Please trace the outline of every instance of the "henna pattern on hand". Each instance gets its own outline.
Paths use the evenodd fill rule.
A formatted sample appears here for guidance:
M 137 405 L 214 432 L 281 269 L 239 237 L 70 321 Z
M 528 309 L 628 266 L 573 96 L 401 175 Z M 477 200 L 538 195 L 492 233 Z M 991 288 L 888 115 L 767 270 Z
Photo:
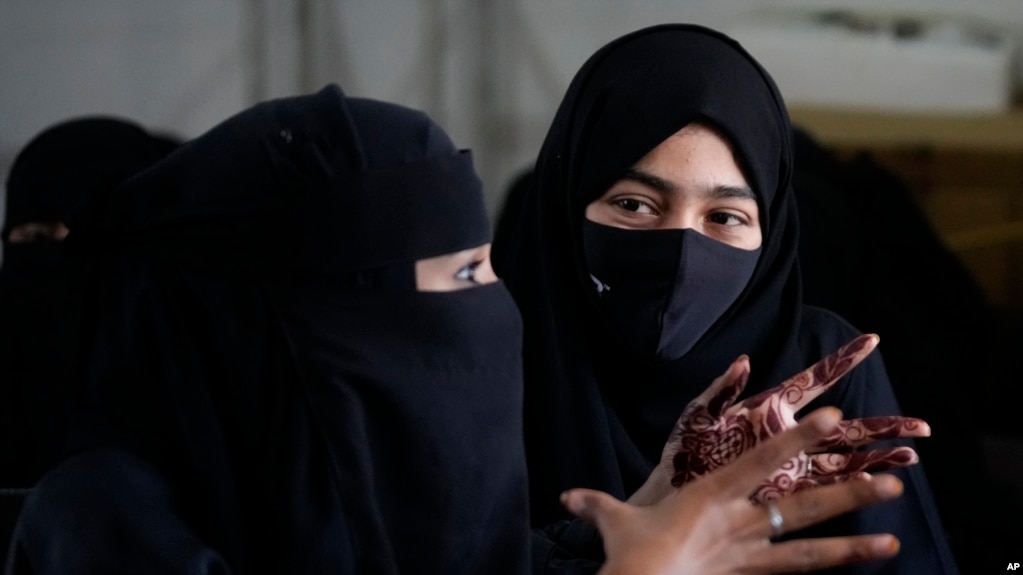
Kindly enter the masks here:
M 741 357 L 701 395 L 688 405 L 677 422 L 662 453 L 661 468 L 671 476 L 670 484 L 677 487 L 727 464 L 757 444 L 796 425 L 795 414 L 829 388 L 873 351 L 879 341 L 876 335 L 868 334 L 856 338 L 825 358 L 779 385 L 733 405 L 745 387 L 749 376 L 748 358 Z M 859 451 L 853 449 L 882 439 L 929 436 L 929 427 L 920 419 L 890 416 L 845 420 L 811 453 L 801 453 L 764 480 L 751 496 L 754 500 L 765 501 L 809 487 L 845 480 L 860 473 L 907 466 L 917 462 L 917 455 L 911 448 L 905 447 Z M 810 458 L 813 462 L 813 474 L 808 473 Z

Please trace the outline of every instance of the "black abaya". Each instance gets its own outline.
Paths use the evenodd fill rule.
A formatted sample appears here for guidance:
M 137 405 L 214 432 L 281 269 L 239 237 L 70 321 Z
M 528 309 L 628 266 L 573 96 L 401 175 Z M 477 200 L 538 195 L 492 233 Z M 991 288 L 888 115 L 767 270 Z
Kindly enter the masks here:
M 468 152 L 456 150 L 443 132 L 422 113 L 385 103 L 347 97 L 334 85 L 317 94 L 264 102 L 227 120 L 120 189 L 68 237 L 101 268 L 99 336 L 88 380 L 96 406 L 76 422 L 78 454 L 45 479 L 29 500 L 16 539 L 16 572 L 49 572 L 54 552 L 81 566 L 81 572 L 98 573 L 119 556 L 127 566 L 152 559 L 153 571 L 175 573 L 523 573 L 528 559 L 525 468 L 521 431 L 520 318 L 502 283 L 449 292 L 415 292 L 414 261 L 480 246 L 490 239 L 481 191 Z M 147 518 L 102 501 L 114 488 L 127 491 L 115 501 L 151 500 Z M 91 547 L 66 545 L 81 539 L 62 512 L 107 535 L 90 537 Z M 81 493 L 71 487 L 75 478 L 98 468 L 112 475 L 107 483 L 89 479 Z

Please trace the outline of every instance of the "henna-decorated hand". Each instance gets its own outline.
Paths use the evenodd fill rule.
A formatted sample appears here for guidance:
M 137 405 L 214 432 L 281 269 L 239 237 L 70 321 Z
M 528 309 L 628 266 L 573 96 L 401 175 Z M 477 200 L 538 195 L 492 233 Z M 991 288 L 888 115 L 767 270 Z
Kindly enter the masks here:
M 835 429 L 841 414 L 836 408 L 823 408 L 807 415 L 793 428 L 762 442 L 731 463 L 677 489 L 673 489 L 653 505 L 640 506 L 623 503 L 608 494 L 587 489 L 573 489 L 563 494 L 562 501 L 572 513 L 595 524 L 601 533 L 606 559 L 598 575 L 630 574 L 759 575 L 812 571 L 891 557 L 899 551 L 899 541 L 892 535 L 883 534 L 798 538 L 775 541 L 778 536 L 801 529 L 877 501 L 890 500 L 902 493 L 902 485 L 896 477 L 858 473 L 849 481 L 808 490 L 786 497 L 770 508 L 749 502 L 748 493 L 765 475 L 802 450 L 812 447 Z
M 670 490 L 725 465 L 756 445 L 796 425 L 795 414 L 829 388 L 873 351 L 879 340 L 875 334 L 860 336 L 825 358 L 779 385 L 733 405 L 748 381 L 750 366 L 746 355 L 739 358 L 683 411 L 662 452 L 661 461 L 646 482 L 628 501 L 637 505 L 650 504 L 663 498 Z M 861 471 L 879 471 L 912 465 L 919 460 L 915 451 L 907 447 L 855 451 L 854 448 L 885 439 L 928 436 L 931 428 L 921 419 L 895 416 L 886 416 L 843 421 L 815 450 L 800 453 L 764 480 L 750 496 L 757 501 L 766 501 L 809 487 L 842 481 Z

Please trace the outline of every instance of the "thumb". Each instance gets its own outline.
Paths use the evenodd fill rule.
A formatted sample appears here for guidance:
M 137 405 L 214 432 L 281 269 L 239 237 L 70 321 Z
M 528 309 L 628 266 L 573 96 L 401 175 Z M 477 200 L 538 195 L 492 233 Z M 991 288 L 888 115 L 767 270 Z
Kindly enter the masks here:
M 611 521 L 620 514 L 629 506 L 625 503 L 620 501 L 607 493 L 595 490 L 582 488 L 576 488 L 564 492 L 561 496 L 561 502 L 568 510 L 578 517 L 594 524 L 599 527 L 606 522 Z

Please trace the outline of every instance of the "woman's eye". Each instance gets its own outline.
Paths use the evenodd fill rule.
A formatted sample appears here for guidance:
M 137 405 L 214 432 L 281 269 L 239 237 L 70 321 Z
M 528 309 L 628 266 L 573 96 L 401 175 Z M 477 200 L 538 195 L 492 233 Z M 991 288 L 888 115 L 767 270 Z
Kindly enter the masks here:
M 648 204 L 637 199 L 631 198 L 622 198 L 614 201 L 614 204 L 627 211 L 644 214 L 653 214 L 654 212 L 653 208 Z
M 746 223 L 744 219 L 734 214 L 726 212 L 717 212 L 712 214 L 708 218 L 708 220 L 715 224 L 727 226 L 734 226 L 743 225 Z
M 463 281 L 469 281 L 474 283 L 478 283 L 475 276 L 476 274 L 476 270 L 483 261 L 476 261 L 460 269 L 455 275 L 455 279 Z

